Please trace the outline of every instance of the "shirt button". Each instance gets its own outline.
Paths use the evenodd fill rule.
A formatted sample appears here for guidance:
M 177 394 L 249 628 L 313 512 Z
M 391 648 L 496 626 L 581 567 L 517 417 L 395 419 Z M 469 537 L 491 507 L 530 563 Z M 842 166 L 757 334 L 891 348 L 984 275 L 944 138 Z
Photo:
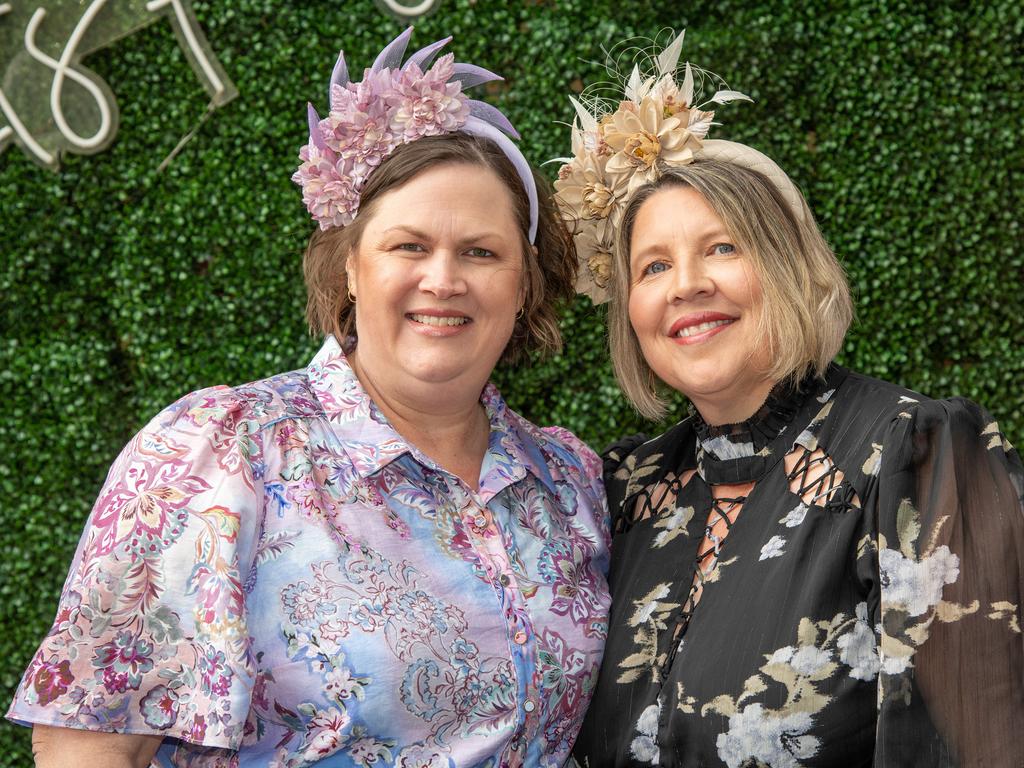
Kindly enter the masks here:
M 477 528 L 482 528 L 486 527 L 487 523 L 486 517 L 482 515 L 477 515 L 474 519 L 474 523 Z
M 508 586 L 510 583 L 510 579 L 507 574 L 502 574 L 499 578 L 500 583 L 504 586 Z
M 525 644 L 528 638 L 526 632 L 519 630 L 514 634 L 513 639 L 516 644 L 521 645 Z
M 534 711 L 536 707 L 535 703 L 531 700 L 527 700 L 523 706 L 524 710 L 529 713 Z

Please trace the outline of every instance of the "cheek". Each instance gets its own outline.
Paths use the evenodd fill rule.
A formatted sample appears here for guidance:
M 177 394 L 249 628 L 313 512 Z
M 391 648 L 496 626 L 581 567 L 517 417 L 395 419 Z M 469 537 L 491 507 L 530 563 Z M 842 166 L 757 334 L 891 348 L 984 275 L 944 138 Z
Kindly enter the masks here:
M 496 309 L 507 310 L 509 315 L 515 315 L 523 305 L 527 294 L 526 286 L 527 278 L 522 267 L 507 266 L 482 275 L 479 279 L 479 288 L 487 304 Z
M 629 321 L 642 344 L 647 336 L 652 332 L 652 328 L 658 323 L 655 311 L 649 296 L 645 295 L 644 289 L 632 289 L 629 294 L 627 308 Z
M 747 304 L 753 308 L 759 308 L 762 302 L 763 294 L 761 282 L 756 273 L 751 265 L 745 263 L 743 269 L 744 296 L 746 296 Z

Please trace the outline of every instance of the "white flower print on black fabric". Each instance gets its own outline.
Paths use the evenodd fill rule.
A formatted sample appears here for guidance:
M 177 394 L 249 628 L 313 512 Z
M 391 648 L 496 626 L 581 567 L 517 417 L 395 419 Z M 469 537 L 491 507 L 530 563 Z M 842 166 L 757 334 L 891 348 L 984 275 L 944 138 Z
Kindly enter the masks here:
M 877 676 L 880 664 L 877 639 L 868 621 L 867 604 L 861 601 L 856 608 L 856 621 L 850 631 L 840 636 L 836 644 L 839 650 L 840 661 L 850 667 L 850 676 L 861 681 L 871 681 Z
M 808 712 L 798 712 L 783 716 L 765 710 L 761 704 L 755 703 L 730 716 L 728 732 L 718 735 L 716 743 L 719 756 L 730 768 L 743 768 L 750 765 L 767 766 L 774 768 L 800 768 L 802 760 L 814 757 L 819 747 L 819 740 L 806 732 L 813 726 L 813 719 Z
M 657 765 L 660 758 L 660 750 L 657 743 L 657 739 L 661 708 L 661 701 L 659 697 L 657 703 L 649 706 L 643 711 L 638 719 L 636 726 L 637 735 L 633 740 L 630 746 L 630 752 L 632 757 L 639 762 Z
M 801 501 L 797 506 L 792 509 L 786 516 L 782 518 L 779 522 L 788 528 L 792 528 L 801 524 L 804 520 L 808 511 L 808 505 Z
M 662 548 L 680 535 L 688 533 L 687 527 L 695 513 L 694 506 L 684 507 L 679 506 L 670 515 L 658 520 L 653 524 L 655 528 L 663 529 L 656 536 L 653 543 L 653 548 Z
M 629 622 L 629 626 L 639 626 L 649 621 L 656 613 L 663 612 L 668 606 L 658 601 L 668 596 L 670 589 L 669 584 L 659 584 L 654 590 L 642 599 L 633 603 L 637 608 Z
M 770 558 L 778 557 L 784 554 L 784 547 L 787 541 L 780 536 L 775 535 L 765 543 L 761 549 L 759 562 Z
M 890 607 L 902 608 L 912 617 L 924 615 L 941 601 L 943 586 L 956 582 L 959 574 L 959 558 L 945 545 L 940 545 L 929 555 L 917 561 L 906 557 L 898 551 L 886 548 L 879 550 L 879 566 L 881 582 L 886 595 L 886 601 Z
M 872 452 L 862 466 L 862 473 L 871 476 L 877 476 L 881 466 L 882 445 L 877 443 L 871 443 Z
M 754 456 L 756 452 L 752 442 L 735 442 L 725 435 L 720 435 L 713 438 L 702 441 L 705 450 L 709 451 L 720 460 L 729 460 L 746 457 Z
M 618 679 L 619 683 L 632 682 L 647 673 L 651 675 L 652 683 L 660 680 L 660 668 L 666 657 L 665 653 L 658 654 L 658 634 L 667 630 L 667 619 L 673 610 L 680 607 L 678 602 L 662 602 L 670 593 L 670 586 L 666 583 L 656 585 L 647 595 L 633 602 L 635 610 L 628 622 L 629 626 L 637 628 L 632 641 L 638 646 L 637 650 L 620 662 L 619 667 L 623 670 Z
M 896 533 L 898 549 L 892 549 L 885 535 L 878 535 L 877 552 L 881 589 L 881 635 L 880 670 L 890 676 L 899 675 L 914 666 L 913 657 L 917 649 L 927 641 L 933 621 L 948 623 L 957 621 L 981 609 L 978 599 L 964 605 L 942 599 L 943 588 L 958 581 L 960 560 L 946 545 L 934 545 L 939 536 L 937 528 L 922 546 L 920 514 L 909 500 L 904 499 L 897 510 Z M 874 543 L 869 540 L 862 542 L 864 552 L 870 551 Z M 947 519 L 943 517 L 938 526 L 944 525 Z
M 827 650 L 810 645 L 794 647 L 789 646 L 776 650 L 769 658 L 769 664 L 778 663 L 791 665 L 799 674 L 809 677 L 816 676 L 823 669 L 832 662 L 832 654 Z
M 815 727 L 815 718 L 833 702 L 831 680 L 845 671 L 840 662 L 852 666 L 859 680 L 878 667 L 874 635 L 868 626 L 866 604 L 861 604 L 856 616 L 838 612 L 832 619 L 816 621 L 806 618 L 800 619 L 796 644 L 782 647 L 765 656 L 765 663 L 756 674 L 746 680 L 739 696 L 719 695 L 700 709 L 702 717 L 712 712 L 728 718 L 728 731 L 719 735 L 716 742 L 719 757 L 731 768 L 753 766 L 777 768 L 798 768 L 817 755 L 821 741 L 809 732 Z M 785 688 L 784 696 L 776 696 L 777 686 Z M 771 697 L 763 701 L 750 701 L 763 695 Z M 780 702 L 781 706 L 773 708 L 770 702 Z

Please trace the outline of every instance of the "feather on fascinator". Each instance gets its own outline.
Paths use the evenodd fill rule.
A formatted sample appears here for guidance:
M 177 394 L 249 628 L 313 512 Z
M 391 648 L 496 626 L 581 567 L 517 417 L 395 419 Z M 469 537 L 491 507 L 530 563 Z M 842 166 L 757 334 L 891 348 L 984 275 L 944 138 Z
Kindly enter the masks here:
M 467 97 L 462 89 L 503 78 L 485 69 L 469 64 L 455 62 L 453 54 L 437 55 L 452 37 L 440 40 L 404 57 L 413 30 L 410 26 L 380 52 L 360 82 L 351 82 L 343 50 L 332 72 L 329 89 L 330 111 L 322 120 L 312 104 L 308 104 L 309 142 L 300 149 L 301 164 L 291 179 L 302 188 L 304 204 L 321 229 L 350 225 L 358 213 L 362 188 L 372 173 L 397 147 L 427 136 L 441 135 L 460 131 L 492 140 L 509 157 L 525 187 L 530 205 L 530 242 L 535 241 L 538 215 L 537 191 L 530 166 L 510 137 L 520 137 L 506 117 L 494 106 Z
M 579 99 L 569 96 L 576 113 L 571 129 L 573 157 L 557 158 L 562 164 L 555 185 L 556 199 L 563 218 L 572 225 L 579 259 L 576 288 L 598 304 L 607 301 L 615 236 L 630 199 L 639 188 L 658 179 L 665 168 L 688 165 L 698 159 L 719 159 L 762 172 L 774 183 L 800 220 L 805 217 L 802 196 L 785 173 L 772 160 L 755 149 L 739 143 L 706 139 L 715 114 L 707 106 L 751 99 L 740 92 L 727 89 L 719 78 L 687 62 L 682 69 L 682 83 L 676 81 L 684 34 L 680 33 L 660 53 L 631 46 L 624 51 L 635 60 L 627 78 L 619 75 L 613 60 L 608 71 L 622 83 L 598 85 L 584 90 Z M 694 106 L 696 92 L 707 80 L 720 85 L 706 102 Z M 611 98 L 602 93 L 612 89 Z

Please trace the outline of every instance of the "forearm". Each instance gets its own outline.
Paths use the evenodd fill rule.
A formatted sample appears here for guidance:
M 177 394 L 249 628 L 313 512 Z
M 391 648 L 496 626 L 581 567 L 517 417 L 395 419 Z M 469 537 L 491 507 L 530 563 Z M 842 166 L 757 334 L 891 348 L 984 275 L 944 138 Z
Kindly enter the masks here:
M 32 740 L 36 768 L 85 768 L 101 765 L 105 768 L 147 768 L 162 741 L 162 737 L 154 736 L 102 733 L 68 728 L 35 725 Z

